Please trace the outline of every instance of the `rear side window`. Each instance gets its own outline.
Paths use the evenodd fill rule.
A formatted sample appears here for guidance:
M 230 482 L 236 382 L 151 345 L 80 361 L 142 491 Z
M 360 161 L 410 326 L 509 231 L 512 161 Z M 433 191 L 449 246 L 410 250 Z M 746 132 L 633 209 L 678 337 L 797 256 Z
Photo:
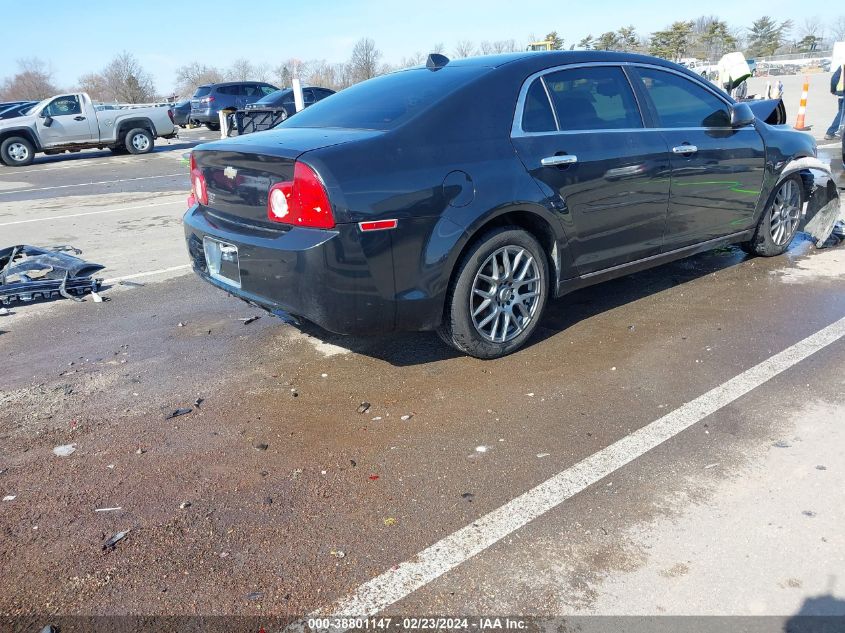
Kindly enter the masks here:
M 243 86 L 243 94 L 250 97 L 255 96 L 263 96 L 264 94 L 260 87 L 256 85 L 249 84 Z
M 206 96 L 211 92 L 211 86 L 199 86 L 196 90 L 192 98 L 198 98 Z
M 526 95 L 523 112 L 522 123 L 522 131 L 535 133 L 540 132 L 556 131 L 556 124 L 547 93 L 544 87 L 542 78 L 537 78 L 531 85 Z
M 621 68 L 609 66 L 577 68 L 550 73 L 544 77 L 561 129 L 565 131 L 642 128 L 643 122 L 631 87 Z
M 711 92 L 690 80 L 676 74 L 649 68 L 638 68 L 637 71 L 645 88 L 654 106 L 660 127 L 671 128 L 698 127 L 730 127 L 730 115 L 728 106 Z
M 240 86 L 236 85 L 229 86 L 221 86 L 217 88 L 217 93 L 227 95 L 233 96 L 237 96 L 239 93 Z
M 362 82 L 335 94 L 332 98 L 320 101 L 282 123 L 279 127 L 329 127 L 382 130 L 392 129 L 427 109 L 490 69 L 476 67 L 447 67 L 434 72 L 424 68 L 396 72 Z

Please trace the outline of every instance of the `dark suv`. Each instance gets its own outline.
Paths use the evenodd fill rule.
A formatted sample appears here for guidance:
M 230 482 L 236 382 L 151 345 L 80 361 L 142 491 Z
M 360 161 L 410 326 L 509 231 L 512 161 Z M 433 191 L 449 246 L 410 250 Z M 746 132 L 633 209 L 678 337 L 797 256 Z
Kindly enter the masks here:
M 190 119 L 205 124 L 210 130 L 219 130 L 219 121 L 218 112 L 225 108 L 242 109 L 247 105 L 254 102 L 278 90 L 275 86 L 262 82 L 226 82 L 199 86 L 191 99 L 191 106 Z

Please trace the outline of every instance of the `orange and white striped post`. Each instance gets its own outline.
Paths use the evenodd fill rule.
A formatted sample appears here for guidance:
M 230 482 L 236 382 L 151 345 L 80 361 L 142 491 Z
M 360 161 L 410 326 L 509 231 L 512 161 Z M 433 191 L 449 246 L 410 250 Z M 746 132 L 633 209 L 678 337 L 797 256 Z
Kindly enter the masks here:
M 805 124 L 805 118 L 808 94 L 809 90 L 809 78 L 805 77 L 796 123 L 793 129 L 804 131 L 809 129 Z

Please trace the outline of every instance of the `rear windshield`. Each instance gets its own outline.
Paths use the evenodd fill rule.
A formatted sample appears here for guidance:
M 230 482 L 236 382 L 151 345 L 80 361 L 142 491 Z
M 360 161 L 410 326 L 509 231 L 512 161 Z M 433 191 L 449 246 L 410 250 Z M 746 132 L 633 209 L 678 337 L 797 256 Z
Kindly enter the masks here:
M 279 125 L 278 127 L 326 127 L 383 130 L 393 129 L 490 69 L 482 67 L 448 67 L 440 70 L 416 69 L 384 75 L 353 86 L 335 94 L 331 99 L 322 100 Z
M 208 95 L 211 91 L 211 86 L 199 86 L 193 96 L 193 98 L 197 98 L 202 97 Z

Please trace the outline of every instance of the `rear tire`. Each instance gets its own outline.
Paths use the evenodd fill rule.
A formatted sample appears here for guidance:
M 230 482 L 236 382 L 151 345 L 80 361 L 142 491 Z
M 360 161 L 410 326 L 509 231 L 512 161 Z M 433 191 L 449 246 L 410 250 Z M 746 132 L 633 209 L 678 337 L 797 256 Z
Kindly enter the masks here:
M 792 175 L 786 178 L 772 192 L 751 240 L 740 244 L 741 249 L 750 255 L 772 257 L 784 253 L 788 248 L 797 231 L 800 222 L 803 203 L 803 184 L 799 176 Z
M 482 235 L 459 262 L 448 290 L 443 320 L 438 330 L 440 337 L 447 343 L 462 352 L 480 359 L 500 358 L 517 350 L 534 334 L 549 296 L 549 268 L 546 254 L 537 239 L 519 227 L 509 226 L 492 230 Z
M 219 131 L 220 127 L 219 123 L 215 123 L 209 122 L 205 124 L 207 128 L 212 131 Z
M 143 128 L 133 128 L 125 136 L 125 146 L 128 152 L 132 154 L 145 154 L 151 152 L 154 147 L 154 139 L 152 134 L 147 130 Z
M 33 145 L 29 140 L 23 137 L 9 137 L 0 144 L 0 159 L 6 165 L 11 167 L 24 166 L 31 164 L 34 160 L 35 152 Z

